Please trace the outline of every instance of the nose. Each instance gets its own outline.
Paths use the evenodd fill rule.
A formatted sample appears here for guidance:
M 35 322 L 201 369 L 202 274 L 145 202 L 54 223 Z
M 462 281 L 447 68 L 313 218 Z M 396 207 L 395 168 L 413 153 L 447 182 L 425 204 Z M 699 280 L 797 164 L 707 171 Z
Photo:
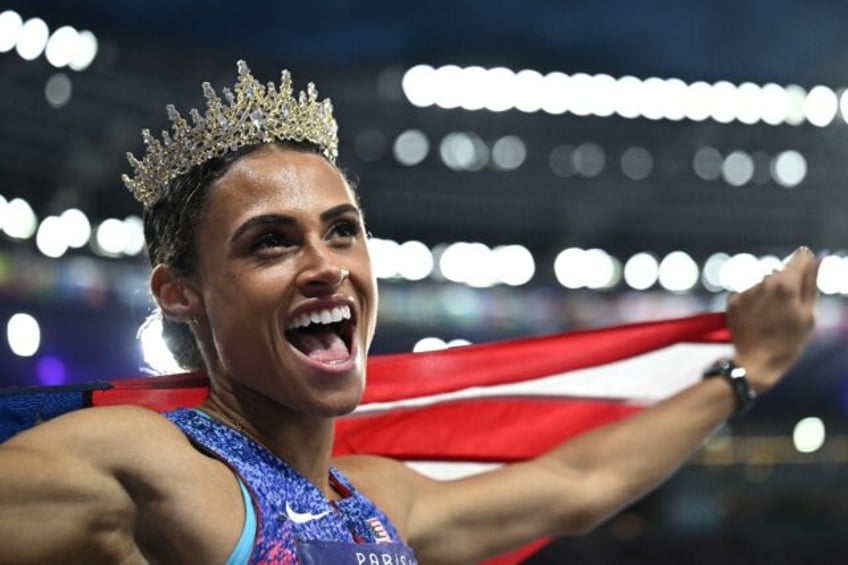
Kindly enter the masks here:
M 340 258 L 324 245 L 319 244 L 309 245 L 305 250 L 304 265 L 297 277 L 296 283 L 301 293 L 305 296 L 319 296 L 335 292 L 350 275 L 350 271 L 342 267 L 339 260 Z

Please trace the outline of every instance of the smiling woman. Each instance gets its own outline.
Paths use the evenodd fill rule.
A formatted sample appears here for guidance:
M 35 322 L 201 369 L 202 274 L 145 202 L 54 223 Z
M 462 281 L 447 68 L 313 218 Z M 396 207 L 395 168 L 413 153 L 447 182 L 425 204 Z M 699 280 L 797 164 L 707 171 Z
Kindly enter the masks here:
M 801 352 L 812 325 L 817 260 L 801 248 L 783 270 L 730 300 L 727 320 L 736 350 L 735 359 L 718 362 L 702 381 L 638 415 L 564 443 L 540 457 L 471 477 L 448 481 L 432 481 L 395 460 L 363 456 L 332 457 L 335 418 L 353 411 L 361 400 L 366 381 L 365 360 L 375 329 L 378 295 L 356 194 L 337 166 L 337 135 L 330 102 L 319 102 L 313 85 L 295 98 L 289 74 L 283 71 L 280 86 L 259 84 L 242 61 L 234 92 L 224 89 L 225 102 L 205 83 L 206 113 L 191 112 L 192 126 L 169 106 L 174 131 L 158 140 L 143 131 L 147 152 L 142 160 L 129 156 L 135 177 L 123 179 L 142 206 L 152 272 L 150 283 L 169 346 L 184 368 L 207 372 L 210 392 L 199 408 L 159 413 L 128 406 L 79 410 L 18 434 L 0 447 L 0 546 L 4 563 L 213 563 L 392 564 L 476 562 L 545 536 L 575 534 L 590 529 L 660 484 L 728 417 L 749 407 L 754 397 L 775 385 Z
M 376 291 L 359 212 L 341 173 L 321 155 L 268 145 L 239 159 L 210 187 L 194 236 L 196 252 L 194 272 L 176 275 L 165 263 L 155 266 L 151 285 L 166 318 L 190 322 L 209 374 L 222 389 L 246 385 L 296 412 L 335 416 L 351 411 L 358 403 L 363 389 L 364 356 L 372 338 Z M 351 312 L 350 319 L 340 327 L 341 335 L 322 322 L 323 315 L 331 321 L 333 308 Z M 317 321 L 304 329 L 292 330 L 292 325 L 306 318 Z
M 188 172 L 173 179 L 170 190 L 163 191 L 156 200 L 144 208 L 144 227 L 149 259 L 152 265 L 164 264 L 169 266 L 178 274 L 187 274 L 194 270 L 196 261 L 195 236 L 200 209 L 210 185 L 224 175 L 233 163 L 263 147 L 263 144 L 252 144 L 201 163 Z M 204 368 L 204 362 L 187 322 L 165 317 L 163 321 L 163 336 L 180 365 L 186 369 L 197 370 Z M 294 151 L 319 153 L 320 149 L 315 145 L 283 139 L 275 141 L 276 146 Z M 152 316 L 157 319 L 161 313 L 157 312 Z M 260 217 L 253 222 L 263 222 Z

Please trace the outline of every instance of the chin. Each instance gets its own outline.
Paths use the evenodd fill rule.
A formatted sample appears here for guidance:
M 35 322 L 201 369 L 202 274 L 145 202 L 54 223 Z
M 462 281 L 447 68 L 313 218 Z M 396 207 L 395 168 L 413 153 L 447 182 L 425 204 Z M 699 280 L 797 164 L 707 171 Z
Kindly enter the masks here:
M 354 391 L 336 391 L 316 400 L 315 411 L 321 416 L 327 418 L 333 418 L 347 415 L 353 412 L 361 403 L 363 392 L 361 387 Z

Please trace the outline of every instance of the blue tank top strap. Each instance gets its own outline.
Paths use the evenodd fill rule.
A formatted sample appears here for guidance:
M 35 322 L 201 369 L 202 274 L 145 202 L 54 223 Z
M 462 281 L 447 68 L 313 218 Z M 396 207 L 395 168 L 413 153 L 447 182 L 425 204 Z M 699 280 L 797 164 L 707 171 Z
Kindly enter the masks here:
M 247 565 L 254 545 L 257 528 L 257 519 L 255 510 L 250 495 L 246 486 L 239 476 L 237 477 L 243 501 L 245 512 L 245 519 L 240 537 L 227 560 L 225 565 Z

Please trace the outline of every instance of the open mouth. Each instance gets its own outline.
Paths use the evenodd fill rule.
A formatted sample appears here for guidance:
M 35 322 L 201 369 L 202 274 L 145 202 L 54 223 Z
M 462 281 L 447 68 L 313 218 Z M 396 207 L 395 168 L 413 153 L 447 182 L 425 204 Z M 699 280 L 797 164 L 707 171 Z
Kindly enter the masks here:
M 285 333 L 287 340 L 299 351 L 312 360 L 327 364 L 340 363 L 347 361 L 351 356 L 353 332 L 355 326 L 350 305 L 340 305 L 303 313 L 295 317 L 290 323 Z

